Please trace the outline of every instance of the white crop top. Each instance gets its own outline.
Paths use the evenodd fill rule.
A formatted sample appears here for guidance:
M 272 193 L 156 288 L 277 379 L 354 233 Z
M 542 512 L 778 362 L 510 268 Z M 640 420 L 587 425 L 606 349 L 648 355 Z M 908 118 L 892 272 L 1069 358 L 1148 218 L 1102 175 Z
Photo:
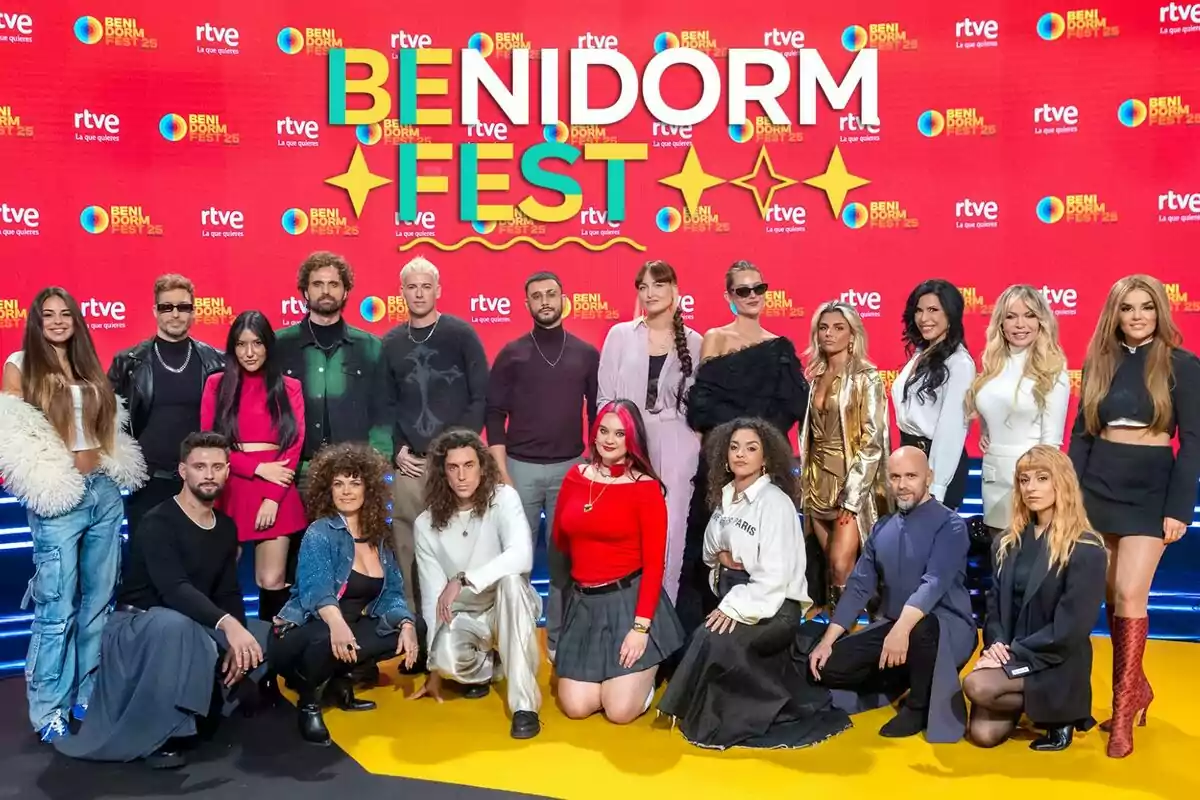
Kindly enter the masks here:
M 84 409 L 83 388 L 73 383 L 70 387 L 74 412 L 73 431 L 73 437 L 68 448 L 73 452 L 77 452 L 96 449 L 100 447 L 98 440 L 92 435 L 88 435 L 83 416 Z M 7 358 L 5 363 L 11 363 L 19 370 L 23 370 L 23 351 L 16 351 Z

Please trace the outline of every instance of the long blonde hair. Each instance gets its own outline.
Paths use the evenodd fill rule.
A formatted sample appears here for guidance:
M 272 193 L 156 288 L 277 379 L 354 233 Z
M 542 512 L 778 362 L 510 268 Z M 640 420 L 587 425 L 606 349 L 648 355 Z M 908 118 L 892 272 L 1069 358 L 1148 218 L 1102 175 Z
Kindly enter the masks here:
M 1015 472 L 1017 486 L 1013 492 L 1013 511 L 1010 525 L 1000 539 L 996 560 L 997 574 L 1001 570 L 1005 557 L 1017 544 L 1035 515 L 1026 504 L 1019 485 L 1021 473 L 1028 472 L 1045 471 L 1050 474 L 1055 493 L 1052 519 L 1046 531 L 1050 568 L 1060 571 L 1068 564 L 1075 545 L 1082 544 L 1105 548 L 1101 536 L 1093 531 L 1085 510 L 1081 491 L 1072 462 L 1067 455 L 1057 448 L 1047 445 L 1036 445 L 1018 459 Z
M 1003 329 L 1005 318 L 1012 304 L 1019 299 L 1037 317 L 1039 325 L 1037 337 L 1029 348 L 1022 376 L 1032 380 L 1035 403 L 1039 411 L 1045 410 L 1046 399 L 1067 366 L 1066 356 L 1059 342 L 1057 321 L 1041 293 L 1031 286 L 1023 284 L 1009 286 L 998 298 L 987 329 L 985 350 L 982 359 L 982 369 L 964 399 L 967 417 L 977 416 L 976 398 L 983 387 L 1002 372 L 1010 355 Z
M 875 366 L 869 359 L 867 353 L 868 343 L 866 330 L 861 318 L 855 308 L 847 303 L 835 300 L 823 303 L 812 316 L 809 347 L 804 357 L 806 363 L 805 376 L 810 381 L 826 372 L 828 368 L 828 359 L 821 349 L 819 339 L 819 327 L 821 318 L 825 313 L 834 312 L 841 314 L 852 332 L 849 347 L 848 373 L 852 374 Z
M 1147 292 L 1155 303 L 1156 327 L 1151 341 L 1143 346 L 1147 348 L 1144 382 L 1153 402 L 1154 414 L 1149 430 L 1158 433 L 1167 432 L 1172 414 L 1171 383 L 1173 376 L 1172 351 L 1181 345 L 1182 338 L 1171 317 L 1171 307 L 1163 284 L 1151 275 L 1137 274 L 1120 279 L 1112 286 L 1089 345 L 1084 365 L 1081 391 L 1083 411 L 1087 432 L 1098 436 L 1103 427 L 1099 417 L 1099 406 L 1109 390 L 1118 365 L 1123 338 L 1120 328 L 1120 307 L 1129 293 L 1138 289 Z

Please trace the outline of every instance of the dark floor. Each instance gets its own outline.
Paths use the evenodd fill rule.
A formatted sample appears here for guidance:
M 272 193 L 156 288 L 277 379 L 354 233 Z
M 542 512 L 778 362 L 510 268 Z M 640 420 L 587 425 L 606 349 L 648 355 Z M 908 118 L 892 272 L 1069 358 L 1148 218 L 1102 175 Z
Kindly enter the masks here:
M 218 800 L 332 800 L 336 798 L 419 798 L 423 800 L 510 800 L 533 796 L 369 774 L 338 747 L 318 748 L 299 741 L 292 705 L 265 711 L 248 720 L 236 714 L 218 732 L 215 738 L 190 754 L 190 764 L 177 771 L 152 771 L 140 763 L 106 764 L 71 760 L 58 754 L 51 746 L 39 743 L 28 725 L 23 679 L 0 680 L 0 797 L 27 800 L 107 800 L 111 798 L 165 798 L 185 796 Z

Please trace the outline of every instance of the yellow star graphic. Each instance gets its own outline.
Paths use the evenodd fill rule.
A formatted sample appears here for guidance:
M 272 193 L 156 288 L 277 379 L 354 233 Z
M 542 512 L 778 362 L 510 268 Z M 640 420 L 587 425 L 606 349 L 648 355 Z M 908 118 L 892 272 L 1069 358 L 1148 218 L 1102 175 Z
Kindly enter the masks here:
M 839 216 L 848 193 L 854 189 L 867 185 L 871 181 L 850 174 L 847 170 L 840 152 L 840 148 L 836 147 L 824 173 L 804 181 L 804 184 L 815 187 L 826 193 L 828 199 L 835 218 Z
M 701 165 L 695 148 L 691 147 L 688 151 L 682 170 L 678 173 L 659 180 L 660 183 L 679 190 L 683 196 L 686 208 L 689 214 L 695 214 L 702 194 L 706 190 L 725 183 L 724 179 L 705 173 Z
M 761 215 L 765 220 L 775 192 L 797 184 L 798 180 L 779 175 L 774 168 L 764 143 L 760 148 L 753 171 L 749 174 L 730 181 L 732 184 L 748 190 L 753 193 Z M 767 191 L 765 199 L 761 195 L 759 188 L 755 182 L 764 164 L 770 177 L 775 181 Z
M 349 168 L 345 173 L 326 179 L 325 182 L 346 190 L 350 198 L 356 217 L 360 216 L 368 194 L 371 190 L 391 183 L 390 179 L 371 173 L 362 151 L 361 145 L 356 144 L 356 148 L 352 157 Z

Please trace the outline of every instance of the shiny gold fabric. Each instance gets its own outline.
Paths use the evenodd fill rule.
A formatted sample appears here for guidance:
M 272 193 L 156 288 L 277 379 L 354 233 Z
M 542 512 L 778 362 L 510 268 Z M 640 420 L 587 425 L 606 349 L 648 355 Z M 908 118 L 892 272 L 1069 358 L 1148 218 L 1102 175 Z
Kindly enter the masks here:
M 865 542 L 878 518 L 892 511 L 886 488 L 886 458 L 890 452 L 887 396 L 880 375 L 874 367 L 865 366 L 843 378 L 836 396 L 840 419 L 842 448 L 847 466 L 837 505 L 856 512 L 861 542 Z M 799 439 L 802 450 L 802 479 L 806 480 L 809 470 L 809 444 L 815 410 L 810 392 L 809 406 Z M 805 529 L 811 531 L 810 517 L 806 514 Z M 805 485 L 805 497 L 809 489 Z
M 802 481 L 805 514 L 822 519 L 835 519 L 839 509 L 839 500 L 846 477 L 846 462 L 840 410 L 837 399 L 843 380 L 839 375 L 831 384 L 824 410 L 818 410 L 811 401 L 808 417 L 810 425 L 804 449 L 807 455 L 804 462 Z

